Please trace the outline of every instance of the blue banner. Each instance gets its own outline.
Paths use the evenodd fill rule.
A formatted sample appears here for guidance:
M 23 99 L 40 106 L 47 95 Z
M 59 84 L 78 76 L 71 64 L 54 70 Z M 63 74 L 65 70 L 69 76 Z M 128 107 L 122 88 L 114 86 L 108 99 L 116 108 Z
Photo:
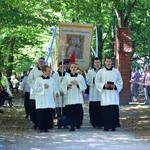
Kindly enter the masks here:
M 51 40 L 50 44 L 48 48 L 48 54 L 46 58 L 46 62 L 45 60 L 46 64 L 48 64 L 48 61 L 51 54 L 54 41 L 56 36 L 57 26 L 58 25 L 56 25 L 53 31 L 52 39 Z

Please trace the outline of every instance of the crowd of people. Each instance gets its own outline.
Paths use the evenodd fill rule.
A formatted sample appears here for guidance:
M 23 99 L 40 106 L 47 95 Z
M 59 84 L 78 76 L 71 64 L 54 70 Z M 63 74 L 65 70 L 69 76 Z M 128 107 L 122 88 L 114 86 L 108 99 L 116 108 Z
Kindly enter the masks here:
M 132 68 L 131 77 L 131 81 L 130 79 L 131 85 L 131 99 L 133 102 L 137 102 L 139 98 L 139 92 L 140 88 L 138 87 L 142 86 L 144 88 L 142 88 L 144 92 L 145 100 L 145 104 L 146 104 L 150 105 L 150 66 L 146 66 L 141 74 L 140 69 L 139 67 Z
M 119 92 L 121 91 L 123 84 L 121 76 L 119 71 L 112 66 L 112 61 L 110 57 L 105 58 L 105 67 L 101 69 L 101 62 L 99 58 L 94 58 L 93 64 L 93 68 L 86 73 L 88 74 L 83 74 L 79 71 L 76 62 L 60 61 L 58 65 L 58 69 L 56 72 L 52 72 L 52 68 L 46 65 L 45 64 L 45 59 L 42 57 L 38 59 L 38 66 L 29 71 L 22 80 L 21 87 L 22 95 L 24 95 L 24 103 L 26 115 L 25 117 L 31 119 L 33 123 L 33 128 L 40 132 L 48 132 L 48 130 L 54 127 L 54 117 L 57 117 L 58 121 L 58 128 L 69 128 L 69 131 L 74 131 L 81 128 L 83 121 L 84 114 L 83 110 L 84 98 L 84 94 L 88 86 L 89 90 L 89 114 L 90 122 L 93 128 L 103 128 L 104 131 L 108 131 L 110 130 L 115 131 L 116 127 L 120 127 L 119 118 Z M 63 126 L 59 125 L 59 121 L 65 121 L 58 118 L 65 116 L 68 123 Z
M 121 75 L 118 69 L 114 68 L 112 65 L 112 61 L 110 57 L 105 58 L 105 63 L 103 68 L 101 68 L 101 62 L 99 58 L 94 58 L 93 67 L 85 74 L 79 71 L 76 63 L 64 60 L 58 63 L 58 69 L 55 73 L 50 66 L 45 65 L 45 60 L 42 56 L 38 60 L 38 66 L 34 68 L 31 68 L 27 71 L 25 71 L 21 79 L 21 83 L 20 87 L 21 93 L 24 98 L 25 116 L 26 119 L 30 118 L 33 123 L 33 128 L 39 132 L 46 132 L 54 127 L 54 118 L 56 117 L 58 120 L 58 128 L 69 128 L 69 131 L 74 131 L 81 128 L 83 121 L 84 114 L 83 110 L 84 98 L 84 93 L 88 93 L 89 107 L 89 118 L 92 128 L 103 128 L 104 131 L 115 131 L 117 127 L 120 127 L 119 116 L 119 93 L 123 87 L 123 83 Z M 138 97 L 139 80 L 142 79 L 142 82 L 145 92 L 146 103 L 150 105 L 150 90 L 148 85 L 150 80 L 150 65 L 141 76 L 138 69 L 133 69 L 131 75 L 131 97 L 133 101 L 136 101 Z M 7 87 L 7 79 L 1 72 L 0 77 L 0 85 L 1 89 L 0 96 L 1 99 L 7 93 L 9 98 L 13 96 L 10 90 L 10 87 Z M 59 124 L 59 121 L 65 121 L 60 119 L 64 115 L 67 122 L 65 125 Z M 18 85 L 15 79 L 17 78 L 12 77 L 14 82 Z M 6 100 L 6 97 L 2 99 Z

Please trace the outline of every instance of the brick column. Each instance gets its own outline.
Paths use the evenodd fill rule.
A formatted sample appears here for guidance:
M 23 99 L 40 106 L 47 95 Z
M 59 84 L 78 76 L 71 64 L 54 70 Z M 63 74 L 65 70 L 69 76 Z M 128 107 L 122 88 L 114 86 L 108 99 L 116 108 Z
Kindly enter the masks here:
M 127 28 L 119 28 L 116 30 L 115 39 L 115 49 L 116 63 L 116 67 L 119 69 L 123 79 L 123 88 L 120 94 L 120 104 L 128 104 L 130 100 L 130 84 L 131 70 L 131 52 L 132 52 L 130 30 Z

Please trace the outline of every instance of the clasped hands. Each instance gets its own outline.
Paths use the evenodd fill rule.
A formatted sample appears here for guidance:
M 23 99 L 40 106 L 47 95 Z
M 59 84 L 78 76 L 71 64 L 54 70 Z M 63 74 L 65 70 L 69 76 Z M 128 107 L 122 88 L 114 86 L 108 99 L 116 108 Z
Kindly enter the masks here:
M 47 89 L 49 88 L 49 85 L 45 84 L 44 83 L 44 88 Z M 56 98 L 59 98 L 59 93 L 56 93 Z
M 72 88 L 72 85 L 78 85 L 78 82 L 75 80 L 69 82 L 71 83 L 67 85 L 67 88 L 70 89 Z
M 47 89 L 50 87 L 48 86 L 50 85 L 44 84 L 44 88 Z
M 106 83 L 105 86 L 105 88 L 109 88 L 114 89 L 115 88 L 115 84 L 110 84 Z

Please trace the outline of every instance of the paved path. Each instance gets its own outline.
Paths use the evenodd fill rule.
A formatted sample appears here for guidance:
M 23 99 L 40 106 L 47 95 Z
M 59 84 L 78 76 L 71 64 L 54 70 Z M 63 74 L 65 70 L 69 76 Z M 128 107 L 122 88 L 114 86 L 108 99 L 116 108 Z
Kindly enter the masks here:
M 143 141 L 137 138 L 129 133 L 126 132 L 121 129 L 115 132 L 105 132 L 99 129 L 93 129 L 90 127 L 83 126 L 83 128 L 75 132 L 69 132 L 65 130 L 58 129 L 54 129 L 52 130 L 48 133 L 38 133 L 32 130 L 30 132 L 22 134 L 23 135 L 11 135 L 8 137 L 4 139 L 0 139 L 0 150 L 150 150 L 150 143 L 147 141 Z
M 68 129 L 53 129 L 48 133 L 36 133 L 38 132 L 31 129 L 32 125 L 30 121 L 26 119 L 26 121 L 28 125 L 27 130 L 21 133 L 17 133 L 5 135 L 0 135 L 0 150 L 150 150 L 150 141 L 146 140 L 140 139 L 135 135 L 132 133 L 127 132 L 122 128 L 118 128 L 116 132 L 108 131 L 110 132 L 105 132 L 101 129 L 94 129 L 90 126 L 89 122 L 89 118 L 87 109 L 85 107 L 84 121 L 83 125 L 81 129 L 74 132 L 69 132 Z

